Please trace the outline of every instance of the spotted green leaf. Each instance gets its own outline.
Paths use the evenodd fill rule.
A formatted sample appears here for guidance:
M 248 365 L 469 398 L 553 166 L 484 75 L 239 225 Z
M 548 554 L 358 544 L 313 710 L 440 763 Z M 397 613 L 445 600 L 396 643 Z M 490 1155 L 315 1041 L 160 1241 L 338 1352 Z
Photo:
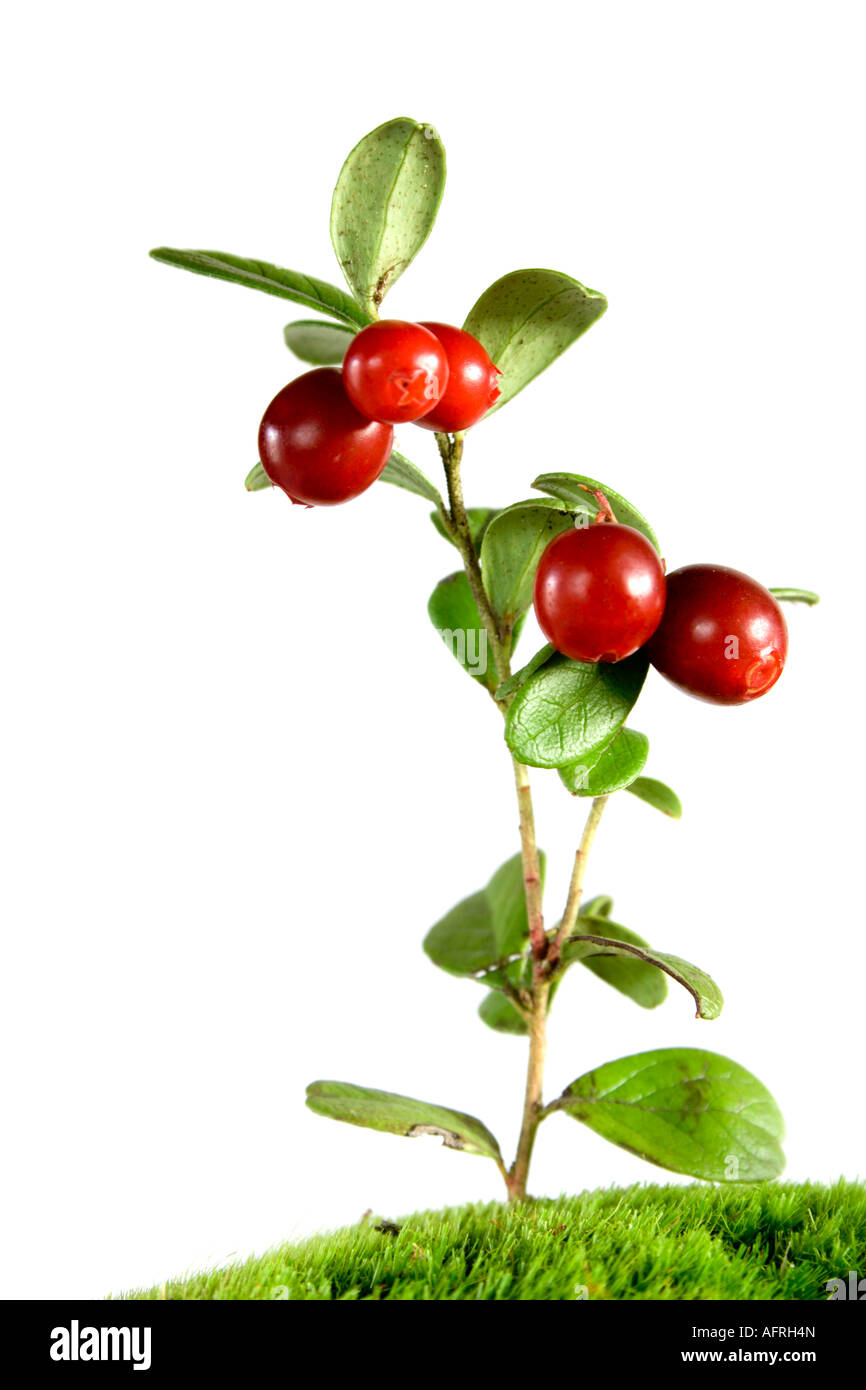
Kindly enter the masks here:
M 491 412 L 502 407 L 556 359 L 603 314 L 607 306 L 605 297 L 560 272 L 543 269 L 526 269 L 507 274 L 487 289 L 472 308 L 464 324 L 465 329 L 479 339 L 502 374 L 499 383 L 501 393 Z
M 446 1147 L 469 1153 L 488 1157 L 501 1164 L 502 1160 L 498 1142 L 482 1122 L 468 1114 L 394 1093 L 335 1081 L 315 1081 L 307 1087 L 307 1105 L 315 1114 L 379 1131 L 410 1137 L 429 1135 L 441 1137 Z
M 578 1078 L 548 1110 L 561 1109 L 613 1143 L 665 1169 L 707 1180 L 726 1182 L 754 1182 L 777 1177 L 785 1167 L 782 1148 L 784 1121 L 772 1096 L 758 1079 L 730 1059 L 702 1050 L 679 1048 L 646 1052 L 607 1063 Z
M 361 139 L 346 159 L 334 191 L 331 213 L 331 237 L 340 266 L 359 303 L 371 317 L 376 317 L 384 297 L 424 244 L 433 226 L 444 188 L 446 170 L 444 147 L 432 126 L 401 117 L 380 126 Z

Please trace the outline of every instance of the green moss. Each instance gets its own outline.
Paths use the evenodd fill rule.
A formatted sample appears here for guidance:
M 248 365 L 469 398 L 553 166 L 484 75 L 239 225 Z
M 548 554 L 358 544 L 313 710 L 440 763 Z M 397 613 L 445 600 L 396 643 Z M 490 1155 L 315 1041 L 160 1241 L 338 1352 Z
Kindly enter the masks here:
M 499 1204 L 469 1206 L 396 1218 L 398 1229 L 377 1230 L 378 1217 L 334 1233 L 277 1248 L 260 1257 L 123 1297 L 138 1299 L 447 1300 L 572 1300 L 576 1298 L 672 1300 L 825 1300 L 825 1282 L 854 1270 L 866 1275 L 866 1185 L 840 1181 L 834 1184 L 774 1184 L 724 1187 L 652 1185 L 594 1191 L 555 1200 L 538 1200 L 515 1209 Z

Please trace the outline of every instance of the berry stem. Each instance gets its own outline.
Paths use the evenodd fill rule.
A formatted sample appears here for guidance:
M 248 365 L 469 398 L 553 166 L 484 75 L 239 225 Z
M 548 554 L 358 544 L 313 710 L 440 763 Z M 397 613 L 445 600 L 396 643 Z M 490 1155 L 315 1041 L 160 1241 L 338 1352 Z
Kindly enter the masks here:
M 575 858 L 566 907 L 548 952 L 547 967 L 549 973 L 555 970 L 560 960 L 563 943 L 573 934 L 576 925 L 581 901 L 588 858 L 605 807 L 609 798 L 605 795 L 593 799 Z

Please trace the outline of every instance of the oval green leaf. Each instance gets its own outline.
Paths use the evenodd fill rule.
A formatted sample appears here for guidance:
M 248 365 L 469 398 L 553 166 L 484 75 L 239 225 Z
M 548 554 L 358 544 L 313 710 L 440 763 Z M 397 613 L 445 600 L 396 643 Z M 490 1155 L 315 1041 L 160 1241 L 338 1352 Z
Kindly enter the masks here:
M 442 641 L 466 672 L 489 689 L 489 680 L 495 679 L 495 671 L 489 659 L 487 635 L 464 571 L 458 571 L 442 580 L 435 588 L 428 602 L 428 614 Z
M 441 495 L 435 486 L 417 466 L 394 449 L 378 480 L 401 488 L 438 505 L 442 503 Z
M 395 1093 L 335 1081 L 315 1081 L 307 1087 L 306 1104 L 314 1113 L 333 1119 L 384 1132 L 410 1137 L 433 1135 L 441 1137 L 446 1147 L 469 1153 L 489 1157 L 500 1165 L 502 1161 L 498 1141 L 480 1120 L 465 1113 Z
M 565 944 L 563 950 L 563 962 L 566 967 L 577 961 L 599 978 L 643 1008 L 655 1008 L 665 1001 L 668 992 L 665 974 L 636 955 L 593 954 L 582 947 L 579 933 Z M 590 932 L 614 941 L 648 949 L 648 944 L 642 937 L 617 923 L 610 920 L 608 912 L 602 912 L 589 901 L 579 915 L 580 932 Z M 612 904 L 610 899 L 601 899 L 601 905 Z
M 642 650 L 624 661 L 615 664 L 574 662 L 558 654 L 539 669 L 516 692 L 506 718 L 505 738 L 510 750 L 522 763 L 543 768 L 561 768 L 597 751 L 599 757 L 623 725 L 639 695 L 647 673 L 648 661 Z
M 517 854 L 501 866 L 482 890 L 461 901 L 427 932 L 422 948 L 435 964 L 449 973 L 460 976 L 480 976 L 501 966 L 524 950 L 529 938 L 521 855 Z M 545 875 L 545 855 L 539 855 L 542 883 Z
M 244 484 L 246 490 L 250 492 L 255 492 L 272 487 L 273 485 L 264 470 L 260 462 L 257 462 L 246 476 Z
M 593 491 L 601 491 L 607 499 L 618 522 L 632 527 L 642 533 L 660 553 L 659 542 L 651 526 L 639 511 L 619 493 L 607 485 L 586 476 L 560 472 L 540 475 L 533 483 L 533 487 L 563 502 L 573 511 L 582 513 L 591 519 L 595 518 L 601 510 L 601 506 Z
M 574 795 L 585 797 L 595 797 L 609 794 L 626 787 L 639 775 L 646 763 L 649 751 L 649 740 L 644 734 L 624 727 L 606 747 L 597 761 L 578 760 L 559 769 L 559 776 L 568 790 Z
M 528 269 L 513 272 L 503 277 L 484 292 L 468 315 L 463 327 L 481 342 L 502 374 L 499 383 L 501 394 L 488 414 L 502 407 L 556 359 L 602 315 L 608 306 L 605 297 L 560 272 L 543 269 Z
M 444 147 L 432 126 L 399 117 L 382 125 L 365 136 L 346 158 L 334 192 L 331 213 L 331 238 L 340 266 L 359 303 L 375 318 L 384 297 L 426 241 L 434 223 L 444 188 L 446 171 Z
M 371 316 L 341 289 L 321 280 L 262 261 L 238 257 L 217 251 L 185 250 L 163 247 L 152 250 L 150 254 L 155 260 L 199 274 L 239 284 L 298 303 L 327 315 L 356 330 L 371 322 Z
M 322 321 L 301 320 L 287 324 L 284 329 L 284 339 L 287 346 L 300 360 L 315 366 L 341 364 L 349 345 L 355 335 L 355 329 Z
M 526 1036 L 528 1032 L 527 1024 L 506 996 L 500 992 L 494 990 L 489 992 L 479 1006 L 478 1013 L 483 1022 L 494 1031 L 517 1036 Z
M 645 943 L 624 939 L 621 933 L 610 933 L 608 921 L 599 934 L 588 934 L 586 928 L 591 925 L 588 918 L 582 920 L 583 931 L 570 938 L 567 960 L 589 960 L 596 956 L 636 959 L 667 974 L 686 989 L 693 997 L 696 1007 L 696 1017 L 706 1020 L 716 1019 L 721 1013 L 724 1001 L 721 990 L 712 978 L 699 968 L 677 956 L 656 951 Z
M 555 649 L 550 643 L 536 652 L 527 664 L 498 686 L 495 693 L 497 700 L 505 699 L 527 682 L 531 675 L 547 663 L 555 655 Z
M 579 913 L 580 917 L 608 918 L 613 908 L 613 898 L 607 895 L 597 895 L 580 906 Z
M 543 501 L 539 499 L 514 504 L 501 511 L 487 527 L 481 549 L 481 564 L 486 590 L 494 610 L 506 627 L 513 627 L 514 622 L 527 611 L 532 601 L 534 580 L 538 563 L 546 547 L 555 537 L 573 526 L 573 517 L 556 501 Z
M 469 508 L 466 512 L 472 542 L 477 552 L 480 546 L 487 528 L 494 517 L 498 515 L 498 510 L 493 508 Z M 431 514 L 430 518 L 434 526 L 441 536 L 452 544 L 454 544 L 443 523 L 441 515 L 438 511 Z
M 785 1165 L 780 1141 L 784 1138 L 784 1122 L 774 1099 L 760 1081 L 738 1064 L 711 1052 L 694 1049 L 666 1049 L 629 1056 L 597 1068 L 576 1080 L 548 1110 L 561 1109 L 610 1141 L 663 1168 L 707 1180 L 723 1182 L 752 1182 L 778 1177 Z
M 679 797 L 670 787 L 654 778 L 638 777 L 627 786 L 626 790 L 656 809 L 672 818 L 679 819 L 682 814 L 682 807 Z

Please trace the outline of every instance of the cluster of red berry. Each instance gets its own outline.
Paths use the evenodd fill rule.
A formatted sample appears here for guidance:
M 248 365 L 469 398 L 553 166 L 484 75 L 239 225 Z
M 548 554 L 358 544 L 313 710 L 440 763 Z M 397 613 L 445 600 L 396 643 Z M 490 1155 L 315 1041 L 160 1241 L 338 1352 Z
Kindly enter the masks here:
M 651 663 L 672 682 L 698 697 L 724 704 L 740 704 L 766 693 L 780 676 L 787 653 L 787 629 L 780 607 L 768 590 L 745 574 L 720 566 L 694 565 L 668 575 L 653 545 L 636 529 L 616 522 L 603 508 L 598 524 L 566 531 L 549 544 L 538 566 L 533 596 L 541 630 L 558 651 L 573 659 L 592 663 L 621 661 L 646 645 Z M 260 460 L 267 476 L 295 502 L 309 506 L 334 505 L 358 496 L 379 477 L 392 452 L 394 424 L 414 423 L 449 435 L 472 427 L 499 397 L 498 370 L 479 341 L 464 330 L 446 324 L 382 320 L 363 328 L 351 341 L 341 368 L 325 367 L 308 372 L 285 386 L 267 407 L 259 429 Z
M 554 647 L 569 658 L 589 662 L 617 662 L 645 646 L 652 666 L 680 688 L 700 698 L 719 704 L 742 704 L 767 692 L 781 675 L 787 653 L 787 627 L 780 607 L 773 595 L 755 580 L 737 570 L 715 565 L 690 565 L 665 576 L 664 564 L 648 539 L 634 528 L 604 518 L 603 523 L 572 529 L 557 536 L 543 553 L 535 578 L 534 603 L 539 625 Z
M 391 455 L 394 425 L 413 422 L 433 431 L 452 433 L 470 428 L 482 417 L 499 396 L 498 370 L 481 344 L 467 331 L 445 324 L 381 320 L 361 330 L 350 343 L 341 369 L 326 366 L 306 373 L 282 389 L 266 409 L 259 431 L 260 460 L 267 476 L 295 502 L 309 506 L 337 504 L 358 496 L 378 478 Z

